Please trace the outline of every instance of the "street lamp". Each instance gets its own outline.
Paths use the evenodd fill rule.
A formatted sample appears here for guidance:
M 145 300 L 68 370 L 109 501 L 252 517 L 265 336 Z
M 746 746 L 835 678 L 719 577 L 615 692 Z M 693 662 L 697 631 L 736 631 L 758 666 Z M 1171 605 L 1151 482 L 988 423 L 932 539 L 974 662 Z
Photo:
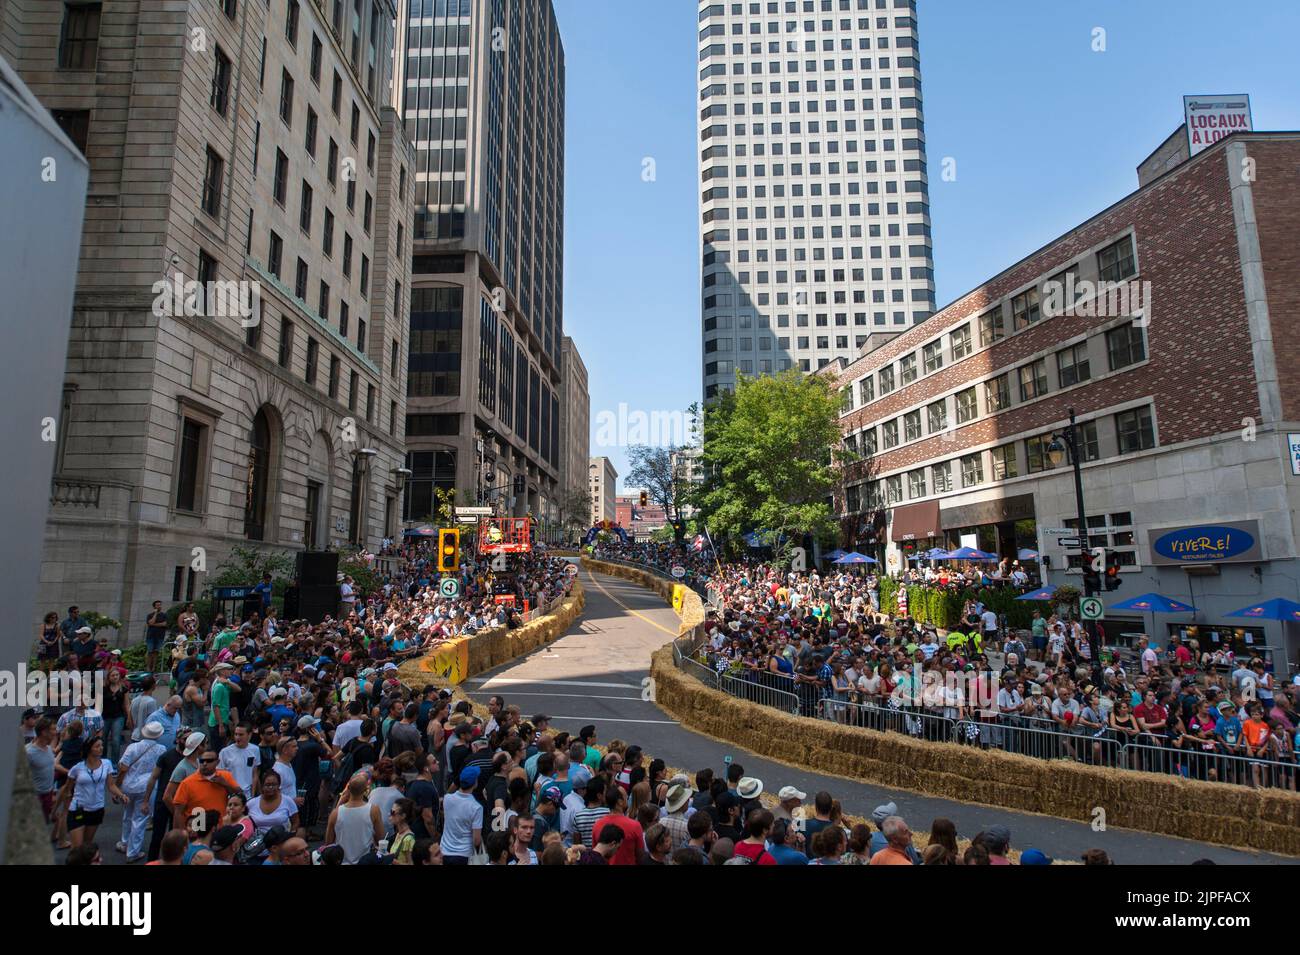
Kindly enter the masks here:
M 1072 407 L 1068 409 L 1070 425 L 1060 432 L 1054 433 L 1046 451 L 1051 467 L 1056 468 L 1062 464 L 1067 455 L 1072 462 L 1078 525 L 1078 535 L 1084 596 L 1090 597 L 1095 595 L 1091 572 L 1091 556 L 1088 537 L 1088 527 L 1084 502 L 1079 439 L 1075 411 Z M 1100 627 L 1094 622 L 1084 622 L 1091 646 L 1091 658 L 1094 685 L 1100 690 L 1102 686 L 1102 679 Z

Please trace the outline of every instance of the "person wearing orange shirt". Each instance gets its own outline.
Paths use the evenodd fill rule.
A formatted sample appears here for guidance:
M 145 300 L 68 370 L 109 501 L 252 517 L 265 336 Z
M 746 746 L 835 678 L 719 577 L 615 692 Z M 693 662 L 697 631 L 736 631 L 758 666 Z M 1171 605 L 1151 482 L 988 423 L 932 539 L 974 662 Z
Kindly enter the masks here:
M 880 825 L 887 842 L 886 847 L 878 851 L 871 857 L 869 865 L 914 865 L 906 850 L 911 846 L 911 832 L 905 821 L 900 816 L 888 816 Z
M 217 769 L 219 755 L 216 750 L 209 748 L 200 755 L 198 772 L 193 773 L 180 783 L 173 799 L 175 828 L 185 831 L 186 823 L 195 809 L 211 810 L 223 815 L 229 797 L 235 793 L 242 793 L 242 789 L 229 771 Z
M 1270 732 L 1262 704 L 1257 701 L 1249 704 L 1247 708 L 1249 718 L 1242 723 L 1242 740 L 1245 746 L 1245 756 L 1257 759 L 1269 759 L 1268 747 Z M 1253 786 L 1259 787 L 1261 783 L 1261 763 L 1251 762 L 1251 771 L 1254 778 Z

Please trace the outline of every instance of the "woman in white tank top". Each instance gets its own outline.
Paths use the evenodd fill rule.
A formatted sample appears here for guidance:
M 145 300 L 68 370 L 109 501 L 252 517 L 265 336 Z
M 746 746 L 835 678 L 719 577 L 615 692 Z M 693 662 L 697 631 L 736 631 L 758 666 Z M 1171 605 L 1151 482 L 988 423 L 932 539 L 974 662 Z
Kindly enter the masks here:
M 384 837 L 385 830 L 378 805 L 368 802 L 369 779 L 365 773 L 357 773 L 348 783 L 346 800 L 334 809 L 328 821 L 325 837 L 325 844 L 338 844 L 344 851 L 346 864 L 354 864 L 366 854 L 375 851 L 376 844 Z

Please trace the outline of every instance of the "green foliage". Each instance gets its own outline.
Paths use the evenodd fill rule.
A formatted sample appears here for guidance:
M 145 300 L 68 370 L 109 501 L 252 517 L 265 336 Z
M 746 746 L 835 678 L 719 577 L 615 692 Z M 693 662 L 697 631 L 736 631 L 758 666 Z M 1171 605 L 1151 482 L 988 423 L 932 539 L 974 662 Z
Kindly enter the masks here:
M 380 577 L 372 567 L 358 557 L 356 553 L 340 554 L 338 572 L 350 576 L 354 579 L 354 589 L 361 594 L 370 594 L 377 590 L 382 584 Z
M 101 629 L 107 629 L 120 630 L 122 625 L 120 621 L 94 611 L 86 611 L 81 613 L 80 617 L 83 622 L 91 627 L 96 633 Z
M 265 549 L 245 544 L 236 544 L 206 583 L 209 589 L 224 586 L 250 586 L 260 583 L 264 574 L 270 573 L 274 583 L 278 584 L 289 579 L 295 571 L 295 558 L 290 551 Z
M 907 612 L 916 622 L 932 624 L 938 628 L 947 630 L 962 627 L 961 612 L 966 600 L 977 600 L 1000 616 L 1005 615 L 1009 626 L 1016 629 L 1028 629 L 1034 608 L 1030 602 L 1015 600 L 1020 592 L 1010 588 L 965 588 L 956 591 L 914 584 L 907 586 Z M 894 578 L 883 578 L 878 586 L 882 613 L 898 614 L 898 594 L 902 585 Z
M 835 529 L 828 499 L 839 477 L 839 464 L 831 449 L 840 446 L 839 413 L 841 398 L 824 376 L 806 376 L 794 369 L 777 375 L 754 378 L 738 376 L 735 393 L 726 393 L 704 410 L 704 459 L 706 482 L 695 498 L 712 532 L 734 539 L 752 529 L 764 533 L 770 545 L 784 536 L 790 544 L 800 534 L 830 535 Z
M 209 599 L 192 600 L 193 608 L 199 619 L 199 633 L 206 633 L 215 615 L 215 606 L 213 600 Z M 172 630 L 178 629 L 178 619 L 188 601 L 182 601 L 167 609 L 168 627 Z
M 146 669 L 147 655 L 147 650 L 145 642 L 139 642 L 124 649 L 121 659 L 128 672 L 142 671 Z M 170 658 L 160 652 L 159 659 L 163 661 L 164 669 Z

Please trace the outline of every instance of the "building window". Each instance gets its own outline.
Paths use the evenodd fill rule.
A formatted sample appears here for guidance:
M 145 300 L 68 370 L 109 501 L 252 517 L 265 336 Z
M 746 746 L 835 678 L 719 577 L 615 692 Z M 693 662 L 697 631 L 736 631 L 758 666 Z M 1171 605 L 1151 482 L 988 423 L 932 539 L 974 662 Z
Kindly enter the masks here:
M 350 130 L 350 138 L 353 145 L 357 147 L 359 138 L 359 133 L 360 111 L 358 105 L 354 102 L 351 107 Z
M 1096 420 L 1076 424 L 1076 438 L 1082 462 L 1100 460 L 1100 452 Z
M 899 443 L 899 427 L 897 419 L 893 419 L 882 424 L 882 444 L 885 449 L 890 449 L 896 447 Z
M 1075 345 L 1057 352 L 1056 356 L 1058 368 L 1059 381 L 1062 388 L 1088 381 L 1090 377 L 1090 369 L 1087 342 L 1080 342 Z
M 371 222 L 373 210 L 373 200 L 371 194 L 367 191 L 365 198 L 363 209 L 363 229 L 367 235 L 371 235 Z
M 231 20 L 235 19 L 237 12 L 237 0 L 222 0 L 222 6 L 224 14 Z
M 337 400 L 339 391 L 341 366 L 340 360 L 336 355 L 331 355 L 329 368 L 328 395 L 331 399 Z
M 64 14 L 59 51 L 59 67 L 64 69 L 93 70 L 97 63 L 97 47 L 100 28 L 101 4 L 66 3 L 64 7 Z
M 177 473 L 175 509 L 188 512 L 199 512 L 202 507 L 202 496 L 204 488 L 204 465 L 209 429 L 205 424 L 190 417 L 182 417 Z
M 922 498 L 927 495 L 927 486 L 925 469 L 921 468 L 908 472 L 907 476 L 909 493 L 909 498 L 913 499 Z
M 1053 440 L 1052 434 L 1031 437 L 1025 441 L 1027 456 L 1027 467 L 1029 473 L 1036 473 L 1052 469 L 1053 465 L 1048 450 Z
M 906 385 L 913 382 L 918 378 L 916 354 L 910 354 L 900 359 L 899 364 L 899 377 L 902 385 Z
M 287 193 L 288 157 L 283 151 L 277 148 L 273 181 L 273 200 L 283 208 L 286 202 Z
M 292 357 L 294 329 L 293 323 L 287 318 L 282 317 L 278 356 L 278 363 L 280 367 L 288 369 L 291 363 Z
M 317 367 L 319 347 L 317 340 L 309 336 L 307 341 L 306 358 L 306 365 L 304 377 L 305 382 L 310 385 L 314 385 L 316 380 Z
M 922 346 L 924 370 L 928 374 L 940 370 L 943 366 L 943 348 L 941 339 Z
M 879 392 L 882 397 L 891 393 L 895 387 L 895 375 L 894 370 L 891 366 L 881 369 L 878 374 L 879 380 Z
M 365 418 L 367 422 L 372 422 L 374 414 L 375 390 L 373 384 L 367 384 L 367 393 L 365 411 Z
M 293 101 L 294 81 L 286 68 L 282 72 L 282 81 L 280 95 L 279 113 L 286 125 L 291 127 L 292 123 Z
M 960 460 L 963 488 L 968 488 L 982 484 L 984 480 L 983 473 L 982 456 L 978 453 L 962 456 Z
M 308 106 L 305 134 L 305 148 L 309 156 L 316 157 L 316 148 L 318 128 L 318 117 L 314 109 Z
M 1133 324 L 1129 323 L 1106 332 L 1106 340 L 1110 370 L 1115 371 L 1144 360 L 1145 356 L 1144 340 L 1142 330 Z
M 927 419 L 928 429 L 931 434 L 943 431 L 947 428 L 947 409 L 946 400 L 940 400 L 927 405 Z
M 331 108 L 333 113 L 337 119 L 341 118 L 341 106 L 342 84 L 341 76 L 336 69 L 333 74 L 331 97 Z
M 955 397 L 956 405 L 956 419 L 958 424 L 969 422 L 978 416 L 978 404 L 976 388 L 972 386 L 958 393 Z
M 296 49 L 299 21 L 300 8 L 297 0 L 289 0 L 286 15 L 285 35 L 291 45 Z
M 339 148 L 337 143 L 332 137 L 329 141 L 328 151 L 327 174 L 327 180 L 330 185 L 336 187 L 337 181 L 337 174 L 339 163 Z
M 956 361 L 969 355 L 973 351 L 971 328 L 969 323 L 950 333 L 950 343 L 952 359 Z
M 51 114 L 57 124 L 84 156 L 86 152 L 88 141 L 88 133 L 90 114 L 90 110 L 51 110 Z
M 952 479 L 952 465 L 950 461 L 932 466 L 931 472 L 933 491 L 937 494 L 950 492 L 953 488 Z
M 309 268 L 307 262 L 300 257 L 297 261 L 295 283 L 295 295 L 302 302 L 306 303 L 306 294 L 309 277 Z
M 874 455 L 878 449 L 878 438 L 876 429 L 872 427 L 862 432 L 862 453 L 867 456 Z
M 245 537 L 251 540 L 266 540 L 268 494 L 271 477 L 272 432 L 270 420 L 265 407 L 255 415 L 249 441 L 245 509 Z
M 270 234 L 268 253 L 268 271 L 278 279 L 281 278 L 282 267 L 283 241 L 273 230 Z
M 359 281 L 359 291 L 363 298 L 368 298 L 369 274 L 369 259 L 362 253 Z
M 1018 331 L 1038 321 L 1040 317 L 1039 292 L 1036 287 L 1027 290 L 1011 299 L 1011 305 L 1013 322 L 1012 326 L 1014 330 Z
M 301 184 L 300 203 L 300 229 L 309 235 L 312 221 L 312 208 L 313 190 L 305 179 Z
M 266 307 L 265 300 L 259 298 L 258 303 L 259 311 L 256 322 L 246 328 L 246 343 L 248 347 L 257 350 L 260 345 L 262 334 L 262 330 L 266 320 Z
M 1107 282 L 1118 282 L 1135 274 L 1136 270 L 1132 236 L 1125 236 L 1124 238 L 1097 252 L 1097 259 L 1100 280 Z
M 1019 388 L 1020 401 L 1025 402 L 1040 397 L 1047 392 L 1046 359 L 1039 359 L 1017 369 Z
M 340 305 L 339 334 L 345 339 L 349 336 L 350 318 L 350 310 L 347 302 L 341 300 Z
M 1118 437 L 1119 453 L 1126 454 L 1150 449 L 1156 447 L 1150 406 L 1119 413 L 1115 417 Z
M 208 291 L 211 283 L 216 282 L 217 264 L 215 259 L 204 250 L 199 250 L 197 277 L 198 291 L 196 299 L 202 314 L 209 314 L 209 307 L 212 303 L 208 302 Z
M 1016 448 L 1013 443 L 991 449 L 992 480 L 1003 480 L 1016 477 L 1018 474 Z
M 364 354 L 366 353 L 367 339 L 367 328 L 366 321 L 359 317 L 357 324 L 357 350 Z
M 986 347 L 1005 338 L 1005 325 L 1002 310 L 998 307 L 980 317 L 980 341 L 981 347 Z
M 873 378 L 869 376 L 859 381 L 859 404 L 864 405 L 874 401 L 875 382 Z
M 332 212 L 327 208 L 324 214 L 322 246 L 323 251 L 326 256 L 332 256 L 333 245 L 334 225 L 335 220 Z
M 900 503 L 903 500 L 901 476 L 896 476 L 885 478 L 886 500 L 887 504 L 892 505 Z
M 1005 373 L 990 380 L 985 383 L 985 401 L 988 413 L 992 413 L 1006 408 L 1010 405 L 1009 388 L 1009 374 Z
M 921 419 L 921 414 L 920 410 L 916 410 L 903 415 L 905 440 L 910 441 L 917 440 L 922 436 Z
M 319 307 L 318 312 L 319 316 L 323 322 L 328 323 L 329 315 L 330 289 L 326 282 L 321 281 L 319 287 Z
M 321 79 L 323 46 L 319 37 L 313 33 L 312 40 L 310 60 L 310 77 L 314 85 L 319 89 Z
M 206 148 L 206 164 L 201 204 L 203 211 L 215 218 L 219 215 L 220 207 L 224 161 L 210 146 Z
M 218 45 L 215 50 L 215 60 L 210 95 L 210 106 L 219 114 L 223 116 L 227 114 L 231 73 L 231 62 Z
M 358 400 L 359 377 L 357 371 L 350 371 L 349 378 L 349 388 L 348 409 L 352 412 L 356 413 Z

